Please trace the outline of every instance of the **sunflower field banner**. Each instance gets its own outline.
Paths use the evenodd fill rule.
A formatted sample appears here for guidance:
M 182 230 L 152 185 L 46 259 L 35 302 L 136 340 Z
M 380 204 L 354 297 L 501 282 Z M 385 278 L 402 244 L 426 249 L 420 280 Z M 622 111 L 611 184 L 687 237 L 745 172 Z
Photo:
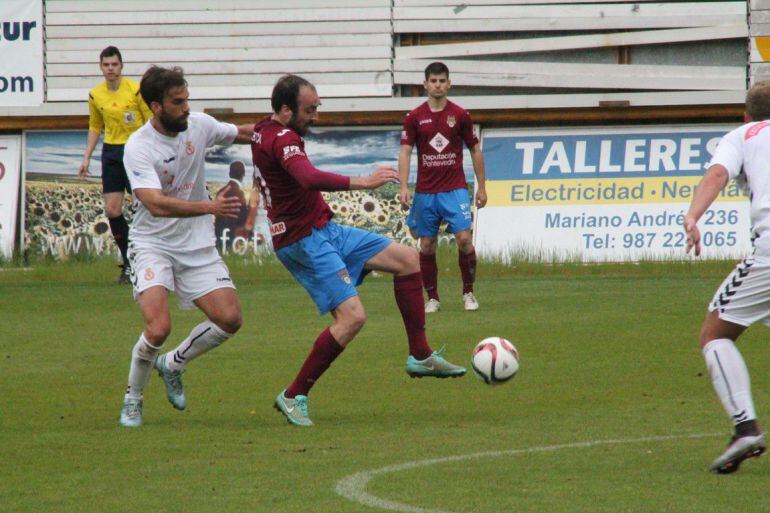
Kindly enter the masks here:
M 537 261 L 636 261 L 642 259 L 682 259 L 686 242 L 682 222 L 696 188 L 721 137 L 734 127 L 718 125 L 682 126 L 501 130 L 484 130 L 483 146 L 487 175 L 488 206 L 478 212 L 476 242 L 479 255 L 506 258 L 514 257 Z M 704 258 L 737 258 L 750 252 L 749 202 L 736 182 L 731 181 L 700 221 Z
M 24 242 L 31 251 L 61 258 L 77 253 L 117 253 L 102 206 L 100 153 L 102 144 L 97 145 L 90 167 L 92 176 L 85 180 L 76 177 L 86 143 L 87 131 L 26 131 L 25 136 L 26 217 Z M 206 174 L 211 196 L 217 194 L 230 180 L 234 170 L 243 172 L 243 179 L 237 182 L 243 193 L 245 216 L 239 225 L 222 227 L 215 223 L 217 245 L 223 254 L 256 255 L 272 252 L 268 221 L 258 193 L 253 190 L 251 152 L 249 144 L 207 149 L 206 160 Z M 315 128 L 306 138 L 306 151 L 311 161 L 318 169 L 350 176 L 365 176 L 382 164 L 396 167 L 400 145 L 400 127 L 364 127 L 360 128 Z M 410 245 L 417 244 L 404 223 L 407 212 L 402 209 L 397 196 L 399 191 L 398 184 L 390 184 L 375 191 L 346 191 L 323 193 L 338 222 L 364 228 Z M 473 173 L 470 157 L 466 149 L 464 161 L 466 178 L 472 185 Z M 133 211 L 130 196 L 125 196 L 124 213 L 129 221 Z M 410 182 L 414 183 L 417 158 L 413 155 Z M 452 237 L 442 232 L 439 241 L 444 244 L 451 243 Z

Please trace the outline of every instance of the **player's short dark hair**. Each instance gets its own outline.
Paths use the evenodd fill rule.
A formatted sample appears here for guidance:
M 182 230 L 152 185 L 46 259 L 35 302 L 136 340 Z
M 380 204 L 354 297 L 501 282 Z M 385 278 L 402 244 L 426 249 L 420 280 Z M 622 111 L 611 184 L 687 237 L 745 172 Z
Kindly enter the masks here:
M 229 173 L 229 177 L 237 180 L 242 181 L 245 175 L 245 164 L 241 161 L 234 161 L 230 164 Z
M 123 63 L 121 54 L 118 48 L 114 46 L 108 46 L 101 51 L 99 58 L 100 64 L 104 58 L 108 57 L 117 56 L 120 63 Z
M 306 86 L 315 90 L 315 86 L 305 79 L 299 76 L 290 74 L 282 76 L 275 85 L 272 92 L 271 99 L 271 105 L 275 113 L 279 113 L 283 105 L 287 105 L 293 113 L 296 113 L 298 108 L 298 100 L 299 92 L 302 86 Z
M 754 84 L 749 90 L 746 97 L 745 106 L 745 111 L 748 117 L 753 121 L 760 121 L 770 119 L 770 81 L 761 81 Z
M 145 102 L 149 106 L 153 101 L 162 104 L 164 98 L 170 89 L 178 87 L 186 87 L 187 83 L 184 77 L 183 71 L 181 67 L 165 68 L 153 65 L 144 74 L 140 83 L 140 93 Z
M 430 75 L 438 75 L 445 74 L 449 78 L 449 70 L 447 66 L 442 62 L 437 62 L 430 63 L 425 69 L 425 79 L 427 80 Z

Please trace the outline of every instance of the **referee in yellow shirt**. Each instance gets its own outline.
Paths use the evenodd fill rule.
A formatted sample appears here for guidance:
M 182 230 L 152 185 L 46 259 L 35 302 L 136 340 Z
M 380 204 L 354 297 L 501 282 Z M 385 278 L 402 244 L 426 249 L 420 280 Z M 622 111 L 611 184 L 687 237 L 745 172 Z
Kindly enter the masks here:
M 100 53 L 100 67 L 105 80 L 90 91 L 88 100 L 90 115 L 86 150 L 77 176 L 83 177 L 90 176 L 89 167 L 91 156 L 98 142 L 100 135 L 104 130 L 104 141 L 101 155 L 103 192 L 105 211 L 114 240 L 120 250 L 123 262 L 119 282 L 130 283 L 130 269 L 127 257 L 128 238 L 129 228 L 122 211 L 124 191 L 131 192 L 130 186 L 123 163 L 124 146 L 130 135 L 152 117 L 152 113 L 147 106 L 140 95 L 138 82 L 122 77 L 122 56 L 117 47 L 109 46 Z

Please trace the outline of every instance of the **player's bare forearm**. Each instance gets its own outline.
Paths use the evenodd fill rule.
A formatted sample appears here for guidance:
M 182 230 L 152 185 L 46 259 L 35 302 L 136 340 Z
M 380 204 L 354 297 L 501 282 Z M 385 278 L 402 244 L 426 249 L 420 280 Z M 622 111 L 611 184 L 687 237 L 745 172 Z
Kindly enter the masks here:
M 100 134 L 89 129 L 87 137 L 87 143 L 83 159 L 80 167 L 78 173 L 79 177 L 84 177 L 90 174 L 88 171 L 89 166 L 91 157 L 100 137 Z
M 685 249 L 687 253 L 694 249 L 695 256 L 699 256 L 701 251 L 701 235 L 697 223 L 700 218 L 713 202 L 724 187 L 729 179 L 729 174 L 726 169 L 722 165 L 716 164 L 708 169 L 697 189 L 687 213 L 684 218 L 683 225 L 687 241 Z
M 412 150 L 412 145 L 401 145 L 398 162 L 399 178 L 401 187 L 400 190 L 399 199 L 402 205 L 407 206 L 409 205 L 411 197 L 408 187 L 408 181 Z
M 238 125 L 238 134 L 233 142 L 235 144 L 249 144 L 253 141 L 254 128 L 254 124 L 246 124 L 244 125 Z
M 185 200 L 165 195 L 160 189 L 135 189 L 136 197 L 154 217 L 194 217 L 202 215 L 214 215 L 228 217 L 237 217 L 240 207 L 240 200 L 236 197 L 218 197 L 213 201 L 208 200 L 194 201 Z
M 476 182 L 479 188 L 485 188 L 485 167 L 484 163 L 483 154 L 479 144 L 477 144 L 470 150 L 471 158 L 476 178 Z
M 685 218 L 697 222 L 703 214 L 710 206 L 727 183 L 729 179 L 729 175 L 727 169 L 723 166 L 719 164 L 715 164 L 708 169 L 696 190 Z
M 406 187 L 408 183 L 409 170 L 411 161 L 412 147 L 411 145 L 401 145 L 398 162 L 399 177 L 402 188 Z
M 87 137 L 87 144 L 85 154 L 84 156 L 90 158 L 97 144 L 100 137 L 101 133 L 90 130 L 89 129 Z
M 479 144 L 477 144 L 470 150 L 473 167 L 476 179 L 477 192 L 476 193 L 475 204 L 477 208 L 482 208 L 487 204 L 487 199 L 485 173 L 485 168 L 482 151 Z

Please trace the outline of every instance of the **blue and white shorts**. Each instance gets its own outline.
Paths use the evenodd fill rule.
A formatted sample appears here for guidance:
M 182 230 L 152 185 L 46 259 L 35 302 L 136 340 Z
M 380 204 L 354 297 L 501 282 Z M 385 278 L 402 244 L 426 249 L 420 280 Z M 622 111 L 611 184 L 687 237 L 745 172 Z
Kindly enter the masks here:
M 310 235 L 277 251 L 278 258 L 309 294 L 318 307 L 319 313 L 323 315 L 333 310 L 346 300 L 357 295 L 356 286 L 362 282 L 366 273 L 364 267 L 367 261 L 388 247 L 393 242 L 384 236 L 360 229 L 330 222 L 320 229 L 313 229 Z
M 472 219 L 470 199 L 467 189 L 457 189 L 452 191 L 437 193 L 415 193 L 412 206 L 406 222 L 408 227 L 417 235 L 421 237 L 435 237 L 438 233 L 442 220 L 446 221 L 448 225 L 446 231 L 453 234 L 471 229 Z
M 748 258 L 738 263 L 734 270 L 730 273 L 717 290 L 709 306 L 709 311 L 717 311 L 719 318 L 725 321 L 747 327 L 760 322 L 770 327 L 770 262 Z

